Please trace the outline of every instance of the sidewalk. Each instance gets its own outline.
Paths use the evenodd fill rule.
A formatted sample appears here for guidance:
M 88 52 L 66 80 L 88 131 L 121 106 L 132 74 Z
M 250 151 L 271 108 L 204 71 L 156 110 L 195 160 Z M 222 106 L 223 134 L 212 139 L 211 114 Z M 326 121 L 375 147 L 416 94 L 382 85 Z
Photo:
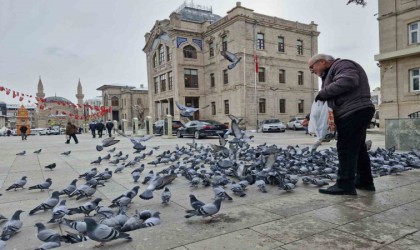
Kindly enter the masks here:
M 398 175 L 375 178 L 376 192 L 358 191 L 358 197 L 321 195 L 316 186 L 302 184 L 300 180 L 294 192 L 285 192 L 274 186 L 268 186 L 268 193 L 261 193 L 255 186 L 249 186 L 246 197 L 242 198 L 233 195 L 233 201 L 223 201 L 218 218 L 208 223 L 197 217 L 188 219 L 184 218 L 185 210 L 190 208 L 188 195 L 192 193 L 205 203 L 212 202 L 213 190 L 204 187 L 190 188 L 187 180 L 180 175 L 169 187 L 172 193 L 170 205 L 162 205 L 160 201 L 161 190 L 154 192 L 155 198 L 146 201 L 136 197 L 127 214 L 132 215 L 136 209 L 141 210 L 148 209 L 161 211 L 161 225 L 129 232 L 134 241 L 117 240 L 107 243 L 103 249 L 175 249 L 180 250 L 223 249 L 399 249 L 420 249 L 420 170 L 411 170 Z M 0 137 L 0 194 L 0 213 L 9 218 L 17 208 L 27 211 L 20 216 L 25 227 L 8 241 L 5 249 L 33 249 L 43 243 L 36 238 L 35 222 L 46 223 L 51 217 L 51 212 L 39 212 L 32 216 L 27 215 L 29 211 L 50 196 L 52 190 L 42 192 L 25 189 L 17 191 L 4 191 L 7 187 L 24 175 L 28 176 L 27 187 L 40 183 L 49 177 L 53 179 L 52 189 L 59 190 L 68 185 L 72 179 L 94 167 L 90 162 L 107 154 L 106 150 L 98 152 L 94 149 L 101 139 L 92 139 L 89 134 L 78 135 L 80 143 L 66 145 L 64 136 L 29 136 L 27 141 L 21 141 L 19 137 Z M 312 145 L 316 140 L 300 131 L 287 131 L 283 133 L 267 134 L 255 133 L 254 146 L 265 142 L 283 147 L 290 145 L 303 147 Z M 103 198 L 101 205 L 109 205 L 111 200 L 126 190 L 134 186 L 130 173 L 133 169 L 129 168 L 118 174 L 113 174 L 113 178 L 104 187 L 100 187 L 94 196 Z M 148 163 L 165 150 L 174 150 L 175 145 L 184 146 L 191 138 L 164 139 L 158 136 L 145 143 L 148 152 L 153 146 L 160 146 L 159 150 L 141 163 Z M 131 142 L 120 135 L 120 143 L 116 144 L 117 150 L 130 155 L 129 159 L 133 158 Z M 71 245 L 63 243 L 60 249 L 91 249 L 97 242 L 89 240 L 82 243 Z M 368 133 L 367 137 L 373 141 L 373 148 L 384 147 L 384 134 Z M 81 206 L 86 200 L 77 201 L 61 195 L 61 199 L 67 199 L 67 207 Z M 156 172 L 170 165 L 155 167 L 147 164 L 141 178 L 151 169 Z M 218 139 L 205 139 L 196 141 L 199 144 L 218 144 Z M 112 170 L 114 166 L 102 162 L 97 168 L 99 173 L 108 167 Z M 58 165 L 54 171 L 47 170 L 42 167 L 54 162 Z M 60 232 L 60 228 L 55 224 L 47 224 L 47 227 Z M 324 148 L 335 147 L 335 142 L 321 145 L 320 149 Z M 27 151 L 26 156 L 16 156 L 16 152 Z M 68 150 L 72 151 L 68 157 L 59 154 Z M 83 219 L 82 215 L 73 215 L 71 219 Z M 36 155 L 31 152 L 42 148 L 41 154 Z M 62 231 L 72 231 L 67 226 L 61 226 Z M 140 193 L 148 186 L 140 184 Z M 230 190 L 226 186 L 226 191 L 230 194 Z M 79 180 L 79 185 L 85 181 Z

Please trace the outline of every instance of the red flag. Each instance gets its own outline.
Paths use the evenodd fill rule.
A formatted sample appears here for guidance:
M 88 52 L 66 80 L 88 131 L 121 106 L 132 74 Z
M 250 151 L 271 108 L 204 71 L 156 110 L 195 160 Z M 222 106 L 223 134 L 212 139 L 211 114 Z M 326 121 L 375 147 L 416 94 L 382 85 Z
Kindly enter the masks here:
M 0 91 L 4 91 L 6 89 L 2 86 L 0 86 Z
M 17 97 L 16 96 L 16 93 L 13 89 L 13 98 Z
M 254 56 L 255 70 L 257 74 L 259 71 L 258 61 L 258 57 L 255 51 Z
M 20 96 L 19 101 L 21 101 L 25 98 L 21 97 Z

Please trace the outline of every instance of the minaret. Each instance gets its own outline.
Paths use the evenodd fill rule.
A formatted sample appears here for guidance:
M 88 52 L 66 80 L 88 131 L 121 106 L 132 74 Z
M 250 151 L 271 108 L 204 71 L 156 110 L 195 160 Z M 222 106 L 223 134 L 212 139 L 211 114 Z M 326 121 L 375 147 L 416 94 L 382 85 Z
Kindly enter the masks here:
M 82 108 L 78 108 L 78 114 L 79 116 L 83 116 L 84 112 L 82 111 L 84 111 L 83 100 L 84 97 L 80 80 L 80 78 L 79 77 L 79 82 L 78 82 L 76 98 L 77 98 L 77 103 L 79 107 L 81 107 Z
M 37 90 L 38 88 L 38 92 L 36 94 L 37 97 L 40 98 L 44 98 L 45 96 L 43 84 L 41 80 L 41 76 L 39 76 L 39 80 Z

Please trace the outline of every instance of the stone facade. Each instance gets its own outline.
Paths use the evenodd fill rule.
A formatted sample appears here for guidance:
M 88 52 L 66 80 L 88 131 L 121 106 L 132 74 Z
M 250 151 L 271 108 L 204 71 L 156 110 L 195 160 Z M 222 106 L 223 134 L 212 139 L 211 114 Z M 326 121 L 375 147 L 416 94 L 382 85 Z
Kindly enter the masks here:
M 378 2 L 379 10 L 378 14 L 380 45 L 380 54 L 375 55 L 375 60 L 377 60 L 381 69 L 381 101 L 380 108 L 381 114 L 379 123 L 384 124 L 384 119 L 392 119 L 407 118 L 409 114 L 420 111 L 420 88 L 419 84 L 420 72 L 420 0 L 382 0 Z
M 108 107 L 112 107 L 112 112 L 105 115 L 104 120 L 109 120 L 107 119 L 115 120 L 119 122 L 123 119 L 127 120 L 130 127 L 132 126 L 132 118 L 138 118 L 140 124 L 144 124 L 145 116 L 149 114 L 148 102 L 148 90 L 143 88 L 144 87 L 137 88 L 133 86 L 121 85 L 104 85 L 96 89 L 102 92 L 102 101 L 104 105 Z
M 223 17 L 219 17 L 209 10 L 186 4 L 182 6 L 167 19 L 156 22 L 150 33 L 145 34 L 146 44 L 143 50 L 147 56 L 150 114 L 155 119 L 161 119 L 167 114 L 175 115 L 174 120 L 180 120 L 179 111 L 174 102 L 189 106 L 200 107 L 210 106 L 197 112 L 194 118 L 217 120 L 221 122 L 229 122 L 228 113 L 244 118 L 245 123 L 251 128 L 255 126 L 257 119 L 277 118 L 286 121 L 295 116 L 304 116 L 309 113 L 313 98 L 318 90 L 318 79 L 309 72 L 306 62 L 312 55 L 317 54 L 318 45 L 317 40 L 319 34 L 316 23 L 305 24 L 256 13 L 252 10 L 244 7 L 239 3 Z M 229 62 L 219 53 L 226 50 L 242 58 L 235 68 L 228 70 Z M 258 57 L 259 73 L 255 75 L 254 50 Z

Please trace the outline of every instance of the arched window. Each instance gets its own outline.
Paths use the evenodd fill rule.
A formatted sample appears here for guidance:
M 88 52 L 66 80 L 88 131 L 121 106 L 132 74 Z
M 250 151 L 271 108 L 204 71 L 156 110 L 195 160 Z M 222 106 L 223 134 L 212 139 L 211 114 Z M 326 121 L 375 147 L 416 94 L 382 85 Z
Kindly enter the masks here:
M 189 45 L 188 45 L 183 48 L 184 56 L 186 58 L 191 58 L 195 59 L 197 58 L 197 54 L 196 50 L 193 46 Z
M 156 53 L 153 55 L 153 67 L 156 67 L 158 64 L 157 56 Z
M 159 65 L 162 65 L 165 61 L 165 47 L 162 45 L 160 45 L 159 48 Z
M 119 99 L 115 96 L 111 98 L 111 106 L 119 106 Z

